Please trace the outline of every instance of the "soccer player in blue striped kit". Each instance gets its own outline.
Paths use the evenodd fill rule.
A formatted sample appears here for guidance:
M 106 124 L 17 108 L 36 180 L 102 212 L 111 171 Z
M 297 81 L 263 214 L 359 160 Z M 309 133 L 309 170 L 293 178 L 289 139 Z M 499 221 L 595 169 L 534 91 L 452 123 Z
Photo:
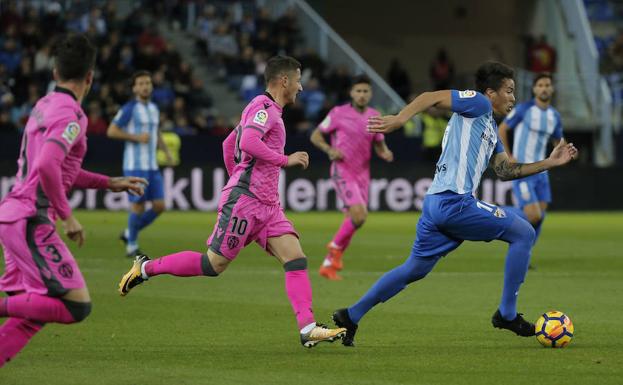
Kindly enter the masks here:
M 165 209 L 163 179 L 157 163 L 156 154 L 157 148 L 161 148 L 165 153 L 168 163 L 172 163 L 172 157 L 166 145 L 162 139 L 159 129 L 159 109 L 151 100 L 153 88 L 151 74 L 147 71 L 141 70 L 134 73 L 131 79 L 132 91 L 135 98 L 122 106 L 108 128 L 107 135 L 111 138 L 125 141 L 123 168 L 124 176 L 132 176 L 145 178 L 148 182 L 143 196 L 128 195 L 131 204 L 127 228 L 121 233 L 120 238 L 126 245 L 126 255 L 131 258 L 140 253 L 138 242 L 138 235 L 140 231 L 152 223 Z M 151 202 L 151 208 L 145 211 L 145 202 Z
M 421 94 L 397 115 L 369 118 L 369 132 L 389 133 L 403 126 L 412 116 L 433 106 L 451 109 L 454 113 L 446 129 L 442 144 L 442 153 L 436 167 L 435 175 L 424 201 L 423 211 L 417 226 L 416 237 L 411 254 L 403 264 L 386 273 L 352 307 L 336 310 L 333 316 L 335 324 L 348 330 L 342 344 L 354 347 L 354 338 L 360 319 L 376 305 L 393 297 L 411 283 L 424 278 L 441 258 L 455 249 L 465 240 L 482 241 L 502 240 L 509 244 L 505 265 L 504 282 L 500 305 L 492 317 L 492 326 L 510 330 L 521 336 L 535 335 L 534 325 L 523 318 L 516 308 L 518 292 L 527 272 L 535 232 L 532 226 L 522 218 L 493 205 L 475 199 L 473 195 L 489 163 L 501 179 L 508 180 L 524 177 L 566 164 L 577 156 L 577 149 L 571 144 L 559 143 L 547 159 L 533 163 L 517 163 L 510 160 L 498 138 L 494 115 L 506 116 L 514 104 L 514 70 L 499 62 L 487 62 L 480 66 L 475 75 L 476 91 L 443 90 Z
M 550 105 L 554 91 L 552 75 L 546 73 L 536 74 L 533 83 L 533 89 L 534 99 L 517 105 L 500 125 L 499 130 L 499 136 L 506 151 L 512 160 L 523 163 L 539 161 L 545 159 L 547 145 L 549 140 L 555 146 L 564 141 L 560 113 Z M 540 234 L 547 207 L 551 200 L 551 192 L 548 172 L 546 171 L 524 178 L 513 180 L 513 194 L 519 209 L 509 208 L 530 222 L 534 228 L 536 233 L 535 244 Z M 514 131 L 512 152 L 511 152 L 507 133 L 508 129 Z M 535 267 L 531 263 L 530 268 Z

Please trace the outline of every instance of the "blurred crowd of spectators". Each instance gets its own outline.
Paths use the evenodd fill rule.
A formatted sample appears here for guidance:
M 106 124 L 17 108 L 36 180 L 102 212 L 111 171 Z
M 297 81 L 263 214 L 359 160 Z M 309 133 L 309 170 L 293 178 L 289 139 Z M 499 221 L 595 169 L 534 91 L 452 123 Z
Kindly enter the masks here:
M 174 16 L 175 23 L 189 31 L 196 43 L 196 54 L 200 55 L 212 72 L 245 102 L 264 92 L 265 88 L 263 74 L 268 59 L 277 54 L 285 54 L 297 58 L 302 64 L 303 70 L 302 77 L 303 91 L 299 94 L 296 104 L 285 107 L 283 116 L 286 126 L 291 134 L 305 134 L 319 123 L 333 106 L 349 100 L 350 81 L 354 74 L 345 66 L 328 66 L 314 50 L 305 47 L 298 20 L 294 11 L 290 8 L 276 17 L 259 0 L 238 0 L 218 1 L 200 1 L 173 2 L 167 9 L 167 4 L 161 5 L 160 13 Z M 187 9 L 192 6 L 195 17 L 189 20 Z
M 586 8 L 587 15 L 594 27 L 593 29 L 596 47 L 600 55 L 600 66 L 603 73 L 623 72 L 623 26 L 620 21 L 623 20 L 623 3 L 619 1 L 605 0 L 584 0 L 584 4 Z
M 201 81 L 173 47 L 155 29 L 143 9 L 137 7 L 125 18 L 118 18 L 116 2 L 74 1 L 70 3 L 3 1 L 0 12 L 0 131 L 22 131 L 34 102 L 53 87 L 51 53 L 55 39 L 59 34 L 73 31 L 86 33 L 98 49 L 97 61 L 94 84 L 83 106 L 89 118 L 89 135 L 104 135 L 108 125 L 122 104 L 133 97 L 129 80 L 134 71 L 144 69 L 152 72 L 154 85 L 153 100 L 160 106 L 162 128 L 183 134 L 211 132 L 217 120 L 211 114 L 212 101 Z M 64 9 L 62 4 L 71 4 L 70 8 Z
M 295 14 L 291 9 L 274 18 L 269 9 L 258 4 L 257 0 L 208 1 L 136 2 L 134 11 L 124 18 L 118 17 L 116 1 L 29 2 L 3 1 L 0 14 L 0 131 L 22 130 L 34 102 L 53 87 L 50 57 L 55 36 L 65 32 L 77 31 L 86 33 L 98 48 L 96 75 L 93 87 L 83 106 L 89 117 L 89 132 L 93 135 L 105 134 L 107 126 L 121 105 L 132 97 L 129 79 L 134 70 L 144 69 L 152 72 L 154 87 L 153 100 L 160 107 L 162 128 L 183 135 L 205 134 L 226 135 L 239 117 L 220 117 L 215 114 L 212 98 L 192 69 L 171 44 L 158 33 L 156 20 L 176 20 L 181 23 L 188 23 L 188 7 L 192 5 L 196 15 L 189 30 L 196 42 L 197 54 L 202 56 L 206 65 L 244 101 L 248 101 L 265 90 L 263 74 L 267 59 L 276 54 L 292 55 L 301 61 L 303 68 L 303 90 L 295 104 L 285 109 L 284 120 L 291 133 L 306 133 L 318 124 L 333 106 L 348 101 L 350 81 L 353 75 L 346 66 L 328 66 L 313 49 L 306 49 Z

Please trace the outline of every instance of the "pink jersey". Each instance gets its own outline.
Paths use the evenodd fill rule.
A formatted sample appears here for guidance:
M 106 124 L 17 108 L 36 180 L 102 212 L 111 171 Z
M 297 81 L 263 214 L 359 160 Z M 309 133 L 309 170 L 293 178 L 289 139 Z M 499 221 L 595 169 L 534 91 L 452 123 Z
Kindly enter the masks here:
M 86 131 L 87 125 L 87 118 L 72 92 L 66 89 L 58 87 L 53 92 L 40 99 L 32 110 L 22 138 L 16 183 L 10 192 L 0 204 L 0 222 L 11 222 L 37 214 L 54 219 L 58 216 L 64 219 L 71 213 L 66 197 L 81 170 L 81 165 L 87 149 Z M 44 146 L 52 145 L 64 152 L 61 165 L 61 183 L 56 182 L 45 186 L 56 186 L 54 191 L 44 191 L 39 170 L 47 165 L 41 161 L 54 152 L 49 146 L 50 151 L 43 151 Z
M 260 202 L 271 205 L 279 204 L 278 187 L 280 168 L 287 164 L 287 157 L 284 153 L 286 134 L 285 128 L 282 118 L 282 107 L 275 102 L 268 93 L 254 98 L 242 112 L 240 124 L 225 141 L 223 147 L 223 152 L 227 169 L 230 174 L 230 178 L 223 191 L 229 190 L 233 188 L 240 188 L 253 194 Z
M 331 176 L 339 175 L 345 178 L 352 179 L 369 178 L 369 166 L 373 141 L 383 141 L 384 135 L 379 133 L 375 134 L 369 133 L 366 129 L 368 118 L 380 115 L 375 109 L 368 107 L 362 114 L 350 104 L 343 105 L 334 107 L 320 124 L 319 128 L 322 132 L 331 136 L 331 146 L 341 151 L 344 157 L 343 159 L 332 163 L 331 170 Z

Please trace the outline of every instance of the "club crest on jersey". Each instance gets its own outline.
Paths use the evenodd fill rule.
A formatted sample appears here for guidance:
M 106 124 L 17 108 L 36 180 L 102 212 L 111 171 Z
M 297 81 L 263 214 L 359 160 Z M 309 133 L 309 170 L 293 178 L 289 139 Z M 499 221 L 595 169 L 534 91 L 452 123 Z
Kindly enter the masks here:
M 233 236 L 229 236 L 227 241 L 227 245 L 229 249 L 234 249 L 239 245 L 239 241 L 240 242 L 238 237 L 231 235 Z
M 494 213 L 495 216 L 499 218 L 505 218 L 506 216 L 506 214 L 504 210 L 498 207 L 497 207 Z
M 458 92 L 459 96 L 459 98 L 471 98 L 475 96 L 476 96 L 476 92 L 472 90 L 463 90 L 465 91 L 460 91 Z
M 255 115 L 253 121 L 253 122 L 263 126 L 266 124 L 268 118 L 268 114 L 266 110 L 259 110 Z
M 327 129 L 329 126 L 331 122 L 331 120 L 330 116 L 328 116 L 321 122 L 320 126 L 325 129 Z
M 62 136 L 71 146 L 75 140 L 78 136 L 80 132 L 80 127 L 78 123 L 74 122 L 70 122 L 67 126 L 62 134 Z

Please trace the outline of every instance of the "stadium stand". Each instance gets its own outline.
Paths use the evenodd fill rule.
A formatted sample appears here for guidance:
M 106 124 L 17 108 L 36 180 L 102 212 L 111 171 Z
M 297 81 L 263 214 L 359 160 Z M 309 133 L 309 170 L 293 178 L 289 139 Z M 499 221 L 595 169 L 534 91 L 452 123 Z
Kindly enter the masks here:
M 210 121 L 216 120 L 210 115 L 211 99 L 200 79 L 193 75 L 193 71 L 174 48 L 149 23 L 149 14 L 144 14 L 142 8 L 136 7 L 123 18 L 118 15 L 116 2 L 97 2 L 75 1 L 68 10 L 56 2 L 12 2 L 3 2 L 1 16 L 0 61 L 0 130 L 11 131 L 22 129 L 34 102 L 52 87 L 51 62 L 50 56 L 55 37 L 62 33 L 75 31 L 86 33 L 98 48 L 97 68 L 93 88 L 84 105 L 90 118 L 89 135 L 102 135 L 114 114 L 130 96 L 130 88 L 127 81 L 134 70 L 143 69 L 151 71 L 154 77 L 154 99 L 163 112 L 163 126 L 169 126 L 180 134 L 210 132 Z

